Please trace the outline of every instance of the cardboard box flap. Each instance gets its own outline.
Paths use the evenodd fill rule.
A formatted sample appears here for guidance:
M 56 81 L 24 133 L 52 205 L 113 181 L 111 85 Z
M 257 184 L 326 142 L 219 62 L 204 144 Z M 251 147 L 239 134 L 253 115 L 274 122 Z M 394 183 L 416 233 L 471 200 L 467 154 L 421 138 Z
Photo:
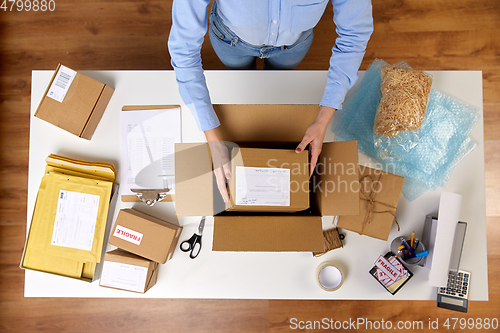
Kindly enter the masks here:
M 230 104 L 213 105 L 221 124 L 219 131 L 223 140 L 239 143 L 248 142 L 281 142 L 300 143 L 307 128 L 316 119 L 319 109 L 319 105 L 290 105 Z
M 229 251 L 276 252 L 308 252 L 323 251 L 324 249 L 321 217 L 317 216 L 260 216 L 258 219 L 253 216 L 215 216 L 214 223 L 213 251 Z
M 181 216 L 214 216 L 213 200 L 214 196 L 213 189 L 213 181 L 211 161 L 208 144 L 204 143 L 175 143 L 175 183 L 176 199 L 175 201 L 176 215 Z
M 312 181 L 312 186 L 316 200 L 317 207 L 323 216 L 349 215 L 359 215 L 359 189 L 358 166 L 358 154 L 357 141 L 324 143 Z

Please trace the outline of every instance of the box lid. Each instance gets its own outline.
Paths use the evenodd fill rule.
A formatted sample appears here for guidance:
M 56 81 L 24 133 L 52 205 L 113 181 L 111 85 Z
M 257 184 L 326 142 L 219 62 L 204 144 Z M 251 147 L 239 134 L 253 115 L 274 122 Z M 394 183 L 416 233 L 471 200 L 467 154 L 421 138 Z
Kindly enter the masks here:
M 317 207 L 322 216 L 351 215 L 359 215 L 359 189 L 358 166 L 358 154 L 357 141 L 346 141 L 344 142 L 338 142 L 324 143 L 322 151 L 318 159 L 317 167 L 311 181 Z
M 313 123 L 317 116 L 319 111 L 319 106 L 309 104 L 305 105 L 261 104 L 217 104 L 213 105 L 221 124 L 218 128 L 221 136 L 222 140 L 239 143 L 250 142 L 269 142 L 292 143 L 300 143 L 307 128 Z
M 208 145 L 205 143 L 175 143 L 175 203 L 176 215 L 181 216 L 214 216 L 214 193 L 212 169 Z
M 213 251 L 227 251 L 276 252 L 308 252 L 323 251 L 324 247 L 321 216 L 296 216 L 292 215 L 290 216 L 215 216 L 214 222 Z

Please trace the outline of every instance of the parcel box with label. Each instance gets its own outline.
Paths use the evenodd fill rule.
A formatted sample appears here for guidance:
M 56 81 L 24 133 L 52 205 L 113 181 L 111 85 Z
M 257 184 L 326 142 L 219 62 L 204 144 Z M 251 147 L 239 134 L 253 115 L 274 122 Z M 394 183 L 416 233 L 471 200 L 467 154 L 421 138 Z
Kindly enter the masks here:
M 90 140 L 99 122 L 114 91 L 111 87 L 81 73 L 59 64 L 39 105 L 35 113 L 35 116 L 63 129 L 82 138 Z
M 159 263 L 155 262 L 120 249 L 116 249 L 105 254 L 102 272 L 100 282 L 100 286 L 124 290 L 136 292 L 140 293 L 144 293 L 156 284 Z
M 109 239 L 109 244 L 113 245 L 119 248 L 159 263 L 163 264 L 172 257 L 183 227 L 174 224 L 154 217 L 134 209 L 121 209 L 118 215 L 112 232 Z
M 322 152 L 319 158 L 317 172 L 306 186 L 309 196 L 309 209 L 296 212 L 256 212 L 226 211 L 226 207 L 219 193 L 213 174 L 209 144 L 203 143 L 188 143 L 176 144 L 175 170 L 176 184 L 176 215 L 181 216 L 214 216 L 213 251 L 223 251 L 320 252 L 324 250 L 322 223 L 322 215 L 359 215 L 358 170 L 358 153 L 356 141 L 324 143 Z M 223 141 L 235 143 L 238 147 L 267 148 L 281 147 L 295 148 L 302 139 L 307 128 L 315 120 L 319 109 L 317 105 L 213 105 L 222 124 L 219 128 Z M 304 155 L 307 162 L 307 151 L 297 154 L 292 150 L 293 155 Z M 234 171 L 230 178 L 236 177 Z M 275 158 L 271 155 L 265 158 Z
M 276 149 L 234 148 L 231 151 L 231 174 L 235 175 L 229 179 L 229 188 L 230 202 L 225 209 L 229 211 L 282 212 L 295 212 L 309 209 L 309 170 L 307 153 L 297 154 L 294 150 Z

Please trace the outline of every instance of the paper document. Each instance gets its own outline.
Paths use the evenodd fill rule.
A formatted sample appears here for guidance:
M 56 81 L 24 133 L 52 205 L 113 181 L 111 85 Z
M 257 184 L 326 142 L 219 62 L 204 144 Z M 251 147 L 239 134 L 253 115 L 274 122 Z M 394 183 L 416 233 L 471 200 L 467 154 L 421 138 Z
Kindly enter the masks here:
M 57 101 L 62 103 L 67 92 L 71 84 L 77 73 L 77 72 L 73 70 L 61 65 L 47 93 L 47 96 Z
M 99 205 L 100 196 L 96 195 L 60 190 L 51 243 L 51 245 L 66 247 L 90 251 L 92 250 L 93 241 L 97 218 Z
M 274 206 L 290 206 L 290 169 L 272 168 L 261 168 L 236 166 L 236 205 Z
M 443 191 L 441 192 L 438 216 L 437 228 L 432 258 L 432 263 L 429 275 L 429 285 L 436 287 L 444 287 L 447 285 L 452 248 L 457 224 L 459 220 L 460 212 L 461 208 L 462 196 L 458 194 Z
M 144 267 L 127 264 L 108 261 L 104 261 L 100 282 L 100 285 L 120 289 L 138 292 L 144 292 L 148 272 L 148 268 Z
M 120 172 L 120 195 L 136 195 L 130 189 L 170 189 L 169 194 L 174 194 L 175 174 L 174 143 L 181 143 L 180 107 L 175 109 L 126 111 L 121 111 L 121 128 L 122 132 L 121 155 L 121 164 L 123 168 Z

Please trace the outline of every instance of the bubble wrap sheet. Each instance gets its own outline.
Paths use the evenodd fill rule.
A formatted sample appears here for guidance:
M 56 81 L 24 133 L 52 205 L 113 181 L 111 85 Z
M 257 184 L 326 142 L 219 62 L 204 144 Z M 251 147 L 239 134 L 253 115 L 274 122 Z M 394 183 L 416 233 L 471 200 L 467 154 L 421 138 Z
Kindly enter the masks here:
M 399 159 L 388 161 L 379 157 L 374 142 L 373 126 L 377 107 L 381 98 L 380 87 L 381 81 L 380 68 L 387 63 L 381 60 L 375 60 L 353 91 L 348 94 L 342 109 L 337 111 L 334 116 L 334 125 L 332 130 L 336 135 L 336 141 L 358 140 L 358 149 L 381 164 L 385 170 L 405 177 L 403 193 L 409 201 L 413 201 L 428 190 L 434 190 L 439 186 L 445 186 L 454 167 L 469 153 L 475 148 L 476 144 L 468 135 L 477 121 L 477 108 L 464 103 L 433 89 L 428 102 L 426 118 L 419 130 L 419 142 L 415 147 L 408 151 L 397 145 L 392 147 L 392 153 L 397 155 Z

